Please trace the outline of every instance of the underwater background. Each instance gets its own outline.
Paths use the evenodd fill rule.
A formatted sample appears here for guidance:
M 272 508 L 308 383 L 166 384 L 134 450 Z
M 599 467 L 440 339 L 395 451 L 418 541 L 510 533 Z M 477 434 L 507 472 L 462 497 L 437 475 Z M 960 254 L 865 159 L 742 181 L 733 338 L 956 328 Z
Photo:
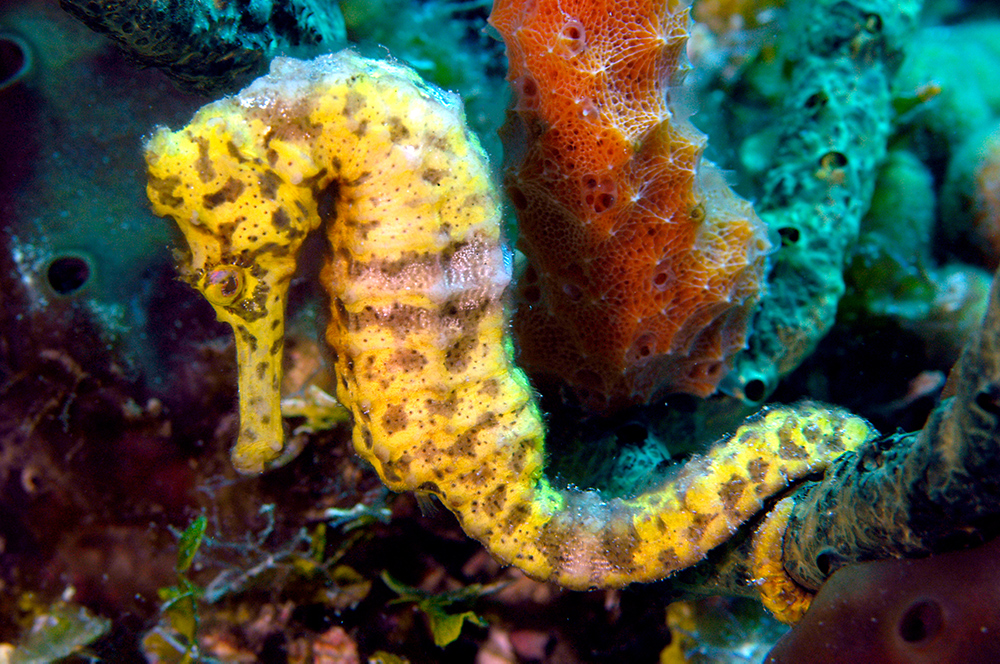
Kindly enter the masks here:
M 282 465 L 257 476 L 238 474 L 229 456 L 240 427 L 234 335 L 193 287 L 177 278 L 184 247 L 173 223 L 151 212 L 143 149 L 157 127 L 182 128 L 201 106 L 246 87 L 277 54 L 306 59 L 350 46 L 366 58 L 395 58 L 434 85 L 457 93 L 500 183 L 505 159 L 499 135 L 510 101 L 504 46 L 483 1 L 347 0 L 342 2 L 6 0 L 0 7 L 0 521 L 0 661 L 222 662 L 703 662 L 994 661 L 1000 651 L 973 634 L 998 628 L 995 536 L 1000 528 L 989 449 L 949 484 L 975 517 L 947 528 L 948 512 L 912 508 L 923 520 L 938 515 L 933 547 L 900 553 L 889 528 L 872 530 L 889 562 L 836 561 L 811 610 L 768 660 L 768 653 L 789 628 L 766 613 L 751 592 L 735 591 L 726 563 L 750 540 L 747 527 L 696 567 L 660 582 L 574 592 L 501 565 L 429 496 L 390 492 L 351 446 L 350 417 L 335 401 L 337 373 L 318 331 L 330 318 L 317 278 L 326 248 L 322 238 L 307 237 L 289 293 L 281 403 L 292 452 Z M 888 459 L 895 434 L 919 431 L 961 388 L 962 376 L 952 370 L 969 338 L 992 339 L 982 322 L 1000 249 L 1000 10 L 992 1 L 927 0 L 891 62 L 891 96 L 884 140 L 856 140 L 871 172 L 837 204 L 860 225 L 809 244 L 823 227 L 760 212 L 770 227 L 770 267 L 792 246 L 814 278 L 842 280 L 842 292 L 817 314 L 804 287 L 774 278 L 762 298 L 792 302 L 779 316 L 800 318 L 795 358 L 769 369 L 729 359 L 720 392 L 708 398 L 670 391 L 610 414 L 588 412 L 579 393 L 545 375 L 538 382 L 548 427 L 547 472 L 563 484 L 623 496 L 636 495 L 764 404 L 814 400 L 851 410 L 887 436 L 879 449 Z M 695 0 L 686 50 L 691 66 L 676 97 L 708 140 L 704 153 L 739 195 L 765 210 L 781 156 L 794 149 L 783 132 L 812 97 L 795 102 L 795 33 L 805 1 Z M 841 186 L 861 165 L 832 148 L 810 168 L 826 186 Z M 830 2 L 829 24 L 859 6 L 870 20 L 863 29 L 878 36 L 879 2 Z M 998 395 L 978 386 L 971 399 L 978 412 L 997 415 Z M 504 207 L 504 226 L 511 243 L 519 236 L 516 200 Z M 992 368 L 992 346 L 975 357 Z M 888 627 L 865 631 L 869 615 Z

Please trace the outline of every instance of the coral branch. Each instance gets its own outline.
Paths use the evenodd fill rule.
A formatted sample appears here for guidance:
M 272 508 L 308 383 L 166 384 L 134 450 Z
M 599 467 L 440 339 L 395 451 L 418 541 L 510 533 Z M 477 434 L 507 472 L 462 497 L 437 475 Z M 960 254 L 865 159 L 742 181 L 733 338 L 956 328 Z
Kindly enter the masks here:
M 186 128 L 173 132 L 160 128 L 147 145 L 149 194 L 156 212 L 174 218 L 188 242 L 180 270 L 234 329 L 240 370 L 240 436 L 233 451 L 234 463 L 244 472 L 259 472 L 282 455 L 283 433 L 278 407 L 285 296 L 300 242 L 310 230 L 324 226 L 331 250 L 322 278 L 332 300 L 327 338 L 336 355 L 339 400 L 354 414 L 354 446 L 391 488 L 435 494 L 500 560 L 575 589 L 659 579 L 696 562 L 760 509 L 767 497 L 874 436 L 866 422 L 841 411 L 810 404 L 767 410 L 643 495 L 606 501 L 597 493 L 557 487 L 544 476 L 544 423 L 523 372 L 514 365 L 504 296 L 510 277 L 510 257 L 501 242 L 498 199 L 479 142 L 467 131 L 458 99 L 425 85 L 410 70 L 344 53 L 310 62 L 276 59 L 271 72 L 238 95 L 203 107 Z

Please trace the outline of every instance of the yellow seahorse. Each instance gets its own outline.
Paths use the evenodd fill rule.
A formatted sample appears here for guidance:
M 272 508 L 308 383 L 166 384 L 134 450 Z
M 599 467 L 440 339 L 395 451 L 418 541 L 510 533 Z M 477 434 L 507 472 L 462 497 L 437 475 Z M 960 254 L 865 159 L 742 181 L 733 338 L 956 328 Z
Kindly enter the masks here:
M 746 422 L 733 435 L 687 463 L 655 490 L 626 499 L 603 499 L 597 492 L 555 487 L 543 473 L 545 426 L 528 380 L 515 363 L 504 295 L 511 277 L 511 255 L 502 242 L 499 201 L 480 142 L 466 128 L 459 98 L 428 86 L 407 68 L 345 52 L 308 62 L 277 58 L 270 72 L 237 95 L 203 107 L 186 128 L 173 132 L 161 127 L 146 145 L 153 210 L 176 221 L 189 246 L 181 261 L 181 273 L 234 329 L 238 356 L 241 427 L 232 460 L 244 472 L 260 472 L 281 455 L 284 437 L 279 405 L 285 298 L 302 238 L 322 225 L 331 245 L 321 279 L 330 296 L 331 314 L 326 336 L 335 356 L 339 400 L 354 414 L 354 446 L 390 488 L 435 494 L 456 514 L 464 529 L 504 562 L 571 588 L 608 587 L 658 579 L 698 561 L 763 506 L 763 500 L 874 435 L 868 424 L 848 413 L 812 404 L 772 409 Z

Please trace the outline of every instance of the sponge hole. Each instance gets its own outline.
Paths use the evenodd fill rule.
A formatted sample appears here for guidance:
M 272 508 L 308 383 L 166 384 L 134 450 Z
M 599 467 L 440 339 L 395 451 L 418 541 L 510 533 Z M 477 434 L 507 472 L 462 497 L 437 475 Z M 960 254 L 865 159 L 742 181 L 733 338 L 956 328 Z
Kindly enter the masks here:
M 559 34 L 559 41 L 563 54 L 567 57 L 571 58 L 577 56 L 587 48 L 586 36 L 586 31 L 584 25 L 578 19 L 570 19 L 563 27 Z
M 943 611 L 939 602 L 931 599 L 923 599 L 915 602 L 907 608 L 900 620 L 898 628 L 899 637 L 905 642 L 912 645 L 920 645 L 932 641 L 943 630 L 945 621 Z
M 613 206 L 617 199 L 617 184 L 609 177 L 585 176 L 581 182 L 582 203 L 596 214 L 604 213 Z

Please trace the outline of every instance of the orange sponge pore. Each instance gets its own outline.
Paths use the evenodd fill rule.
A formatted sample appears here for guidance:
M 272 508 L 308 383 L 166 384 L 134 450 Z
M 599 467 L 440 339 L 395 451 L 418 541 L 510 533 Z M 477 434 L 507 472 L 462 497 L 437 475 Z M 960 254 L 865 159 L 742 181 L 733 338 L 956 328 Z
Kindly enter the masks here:
M 684 76 L 689 5 L 675 0 L 496 0 L 490 20 L 505 39 L 515 99 L 502 133 L 505 146 L 505 184 L 519 221 L 519 246 L 530 264 L 520 279 L 514 323 L 523 367 L 541 381 L 556 379 L 569 384 L 584 403 L 600 411 L 647 400 L 657 391 L 679 391 L 706 396 L 714 391 L 730 357 L 745 345 L 748 320 L 761 288 L 764 257 L 770 246 L 763 226 L 748 203 L 735 196 L 710 164 L 700 162 L 705 137 L 670 108 L 669 94 Z

